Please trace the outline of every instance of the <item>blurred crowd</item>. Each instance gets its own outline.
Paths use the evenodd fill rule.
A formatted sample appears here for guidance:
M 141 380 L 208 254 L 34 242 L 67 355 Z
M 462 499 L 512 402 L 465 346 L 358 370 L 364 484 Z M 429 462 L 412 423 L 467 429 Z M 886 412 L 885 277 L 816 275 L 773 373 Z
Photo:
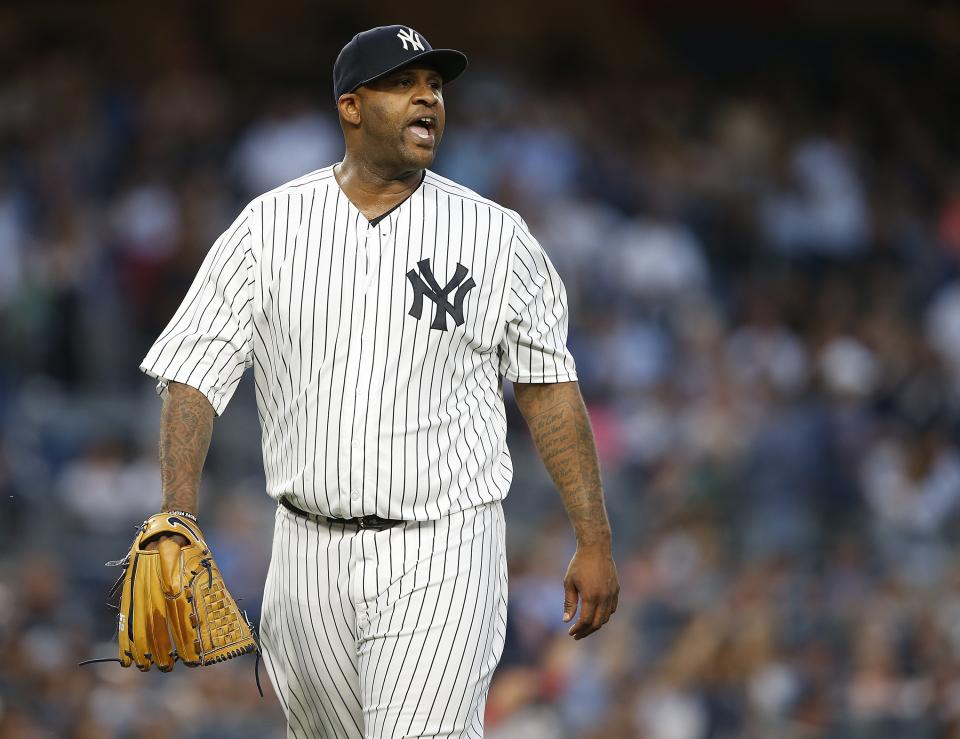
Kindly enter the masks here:
M 494 739 L 731 739 L 738 737 L 873 739 L 960 737 L 960 269 L 960 168 L 955 65 L 919 67 L 891 58 L 797 60 L 793 67 L 756 65 L 732 80 L 697 67 L 664 65 L 646 77 L 563 74 L 546 78 L 484 65 L 483 55 L 448 91 L 448 126 L 435 170 L 521 212 L 557 266 L 571 298 L 570 341 L 597 438 L 623 590 L 615 619 L 586 642 L 572 642 L 561 619 L 563 573 L 574 546 L 566 517 L 511 401 L 508 408 L 516 473 L 507 508 L 511 598 L 507 645 L 488 700 L 487 734 Z M 137 523 L 160 501 L 156 446 L 159 401 L 137 364 L 178 305 L 208 247 L 249 199 L 279 183 L 338 160 L 343 147 L 324 71 L 315 89 L 281 84 L 252 106 L 243 87 L 199 58 L 136 79 L 70 52 L 45 50 L 0 74 L 0 738 L 281 737 L 285 727 L 275 698 L 257 697 L 251 658 L 204 670 L 144 675 L 109 664 L 79 669 L 78 660 L 114 654 L 112 615 L 102 602 L 116 572 L 99 564 L 123 555 Z M 248 377 L 216 427 L 201 498 L 203 522 L 230 587 L 256 619 L 269 554 L 273 510 L 263 491 L 255 401 Z

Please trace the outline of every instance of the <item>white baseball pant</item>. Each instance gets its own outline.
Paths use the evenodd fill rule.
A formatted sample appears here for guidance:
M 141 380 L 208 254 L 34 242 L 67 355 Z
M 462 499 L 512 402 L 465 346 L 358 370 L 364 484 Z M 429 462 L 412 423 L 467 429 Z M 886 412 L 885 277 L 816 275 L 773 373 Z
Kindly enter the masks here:
M 503 651 L 507 610 L 507 571 L 504 542 L 505 526 L 501 504 L 495 501 L 433 521 L 405 523 L 380 531 L 306 518 L 281 507 L 277 508 L 272 557 L 265 588 L 261 628 L 265 664 L 288 721 L 288 736 L 298 739 L 373 739 L 483 737 L 483 711 L 492 675 Z

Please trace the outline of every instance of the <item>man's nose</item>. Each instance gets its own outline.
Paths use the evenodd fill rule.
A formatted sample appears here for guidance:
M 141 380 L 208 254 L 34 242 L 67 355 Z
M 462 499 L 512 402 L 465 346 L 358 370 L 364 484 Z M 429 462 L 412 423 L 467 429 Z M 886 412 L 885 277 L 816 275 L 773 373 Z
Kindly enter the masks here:
M 431 85 L 426 83 L 419 86 L 416 92 L 415 102 L 431 106 L 436 105 L 440 99 L 439 92 Z

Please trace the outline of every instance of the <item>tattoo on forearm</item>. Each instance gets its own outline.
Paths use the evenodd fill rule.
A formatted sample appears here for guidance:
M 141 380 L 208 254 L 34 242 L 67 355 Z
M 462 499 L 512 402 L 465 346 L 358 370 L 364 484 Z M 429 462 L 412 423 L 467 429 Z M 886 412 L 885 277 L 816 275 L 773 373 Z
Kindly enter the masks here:
M 560 492 L 580 544 L 598 543 L 610 539 L 609 525 L 604 505 L 600 472 L 593 435 L 585 409 L 575 387 L 558 390 L 527 390 L 517 396 L 534 441 L 546 468 Z M 571 396 L 557 400 L 560 393 Z
M 162 510 L 183 510 L 196 513 L 200 478 L 211 440 L 214 412 L 209 402 L 203 394 L 192 388 L 171 383 L 168 395 L 164 402 L 161 414 L 160 435 L 160 464 L 163 495 Z

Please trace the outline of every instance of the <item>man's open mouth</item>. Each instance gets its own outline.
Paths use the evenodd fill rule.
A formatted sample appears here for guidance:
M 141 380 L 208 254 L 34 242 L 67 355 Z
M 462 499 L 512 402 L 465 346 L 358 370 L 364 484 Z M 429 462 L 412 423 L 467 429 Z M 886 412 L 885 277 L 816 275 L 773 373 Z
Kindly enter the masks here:
M 435 118 L 430 116 L 425 116 L 416 119 L 408 125 L 414 136 L 425 141 L 431 141 L 434 137 L 434 132 L 438 123 Z

